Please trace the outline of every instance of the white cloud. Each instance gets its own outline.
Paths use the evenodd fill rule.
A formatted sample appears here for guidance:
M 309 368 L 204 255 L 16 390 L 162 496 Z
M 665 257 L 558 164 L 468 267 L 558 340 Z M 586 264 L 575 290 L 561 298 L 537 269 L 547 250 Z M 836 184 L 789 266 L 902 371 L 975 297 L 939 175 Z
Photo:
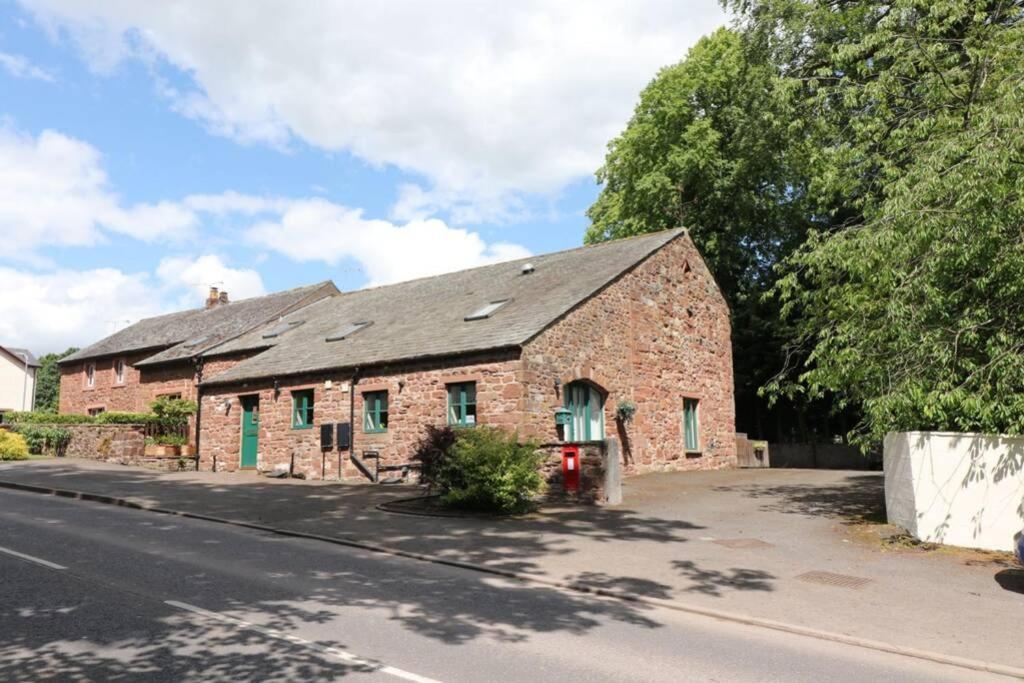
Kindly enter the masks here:
M 168 287 L 185 289 L 179 300 L 179 308 L 194 307 L 197 303 L 205 299 L 210 286 L 216 286 L 223 291 L 228 292 L 232 300 L 262 295 L 266 293 L 260 274 L 255 270 L 230 268 L 218 255 L 208 254 L 196 258 L 180 257 L 170 257 L 162 260 L 156 270 L 157 277 Z
M 48 82 L 55 82 L 55 77 L 52 72 L 31 63 L 28 59 L 23 56 L 4 52 L 0 52 L 0 67 L 10 75 L 16 78 L 40 80 Z
M 265 294 L 261 276 L 254 270 L 230 268 L 219 255 L 205 254 L 194 257 L 170 257 L 161 261 L 154 274 L 143 272 L 129 273 L 116 268 L 101 268 L 85 270 L 59 269 L 46 272 L 34 272 L 0 266 L 0 345 L 25 346 L 38 354 L 64 350 L 71 346 L 86 346 L 140 319 L 172 311 L 202 306 L 210 284 L 216 283 L 236 299 Z
M 117 233 L 147 241 L 188 239 L 193 233 L 197 218 L 191 210 L 172 202 L 124 205 L 108 185 L 99 152 L 89 144 L 48 129 L 34 137 L 0 125 L 0 233 L 3 237 L 5 256 L 29 260 L 33 249 L 42 246 L 82 246 L 95 244 L 105 239 L 108 233 Z
M 161 301 L 151 295 L 151 280 L 144 273 L 126 273 L 118 269 L 104 268 L 83 271 L 61 270 L 41 274 L 0 267 L 0 292 L 0 343 L 27 347 L 37 354 L 63 350 L 72 345 L 81 346 L 104 337 L 125 326 L 127 321 L 133 321 L 163 312 Z
M 259 223 L 250 230 L 249 237 L 258 244 L 283 254 L 296 261 L 320 261 L 333 265 L 347 258 L 356 259 L 373 286 L 529 256 L 531 252 L 519 245 L 501 242 L 489 244 L 477 233 L 451 227 L 439 219 L 416 220 L 400 225 L 385 221 L 364 218 L 361 210 L 346 207 L 321 199 L 295 200 L 276 218 Z
M 189 91 L 157 83 L 175 110 L 201 121 L 217 134 L 280 146 L 295 138 L 327 150 L 348 150 L 372 164 L 392 164 L 426 178 L 418 197 L 407 192 L 394 214 L 399 220 L 450 207 L 481 218 L 502 218 L 520 193 L 552 194 L 570 182 L 590 175 L 602 161 L 607 141 L 624 127 L 640 90 L 662 66 L 680 60 L 696 39 L 726 21 L 716 0 L 591 0 L 574 2 L 453 0 L 427 3 L 345 3 L 326 1 L 240 3 L 201 1 L 171 3 L 128 0 L 22 0 L 55 35 L 70 34 L 96 69 L 108 69 L 124 58 L 161 56 L 193 79 Z

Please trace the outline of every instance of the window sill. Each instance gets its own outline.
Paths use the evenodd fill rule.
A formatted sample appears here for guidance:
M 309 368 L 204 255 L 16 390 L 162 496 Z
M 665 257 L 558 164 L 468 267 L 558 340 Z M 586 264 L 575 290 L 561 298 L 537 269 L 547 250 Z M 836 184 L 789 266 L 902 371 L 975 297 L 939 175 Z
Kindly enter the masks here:
M 365 434 L 372 435 L 376 434 L 377 435 L 385 434 L 389 431 L 386 429 L 381 429 L 377 430 L 364 430 L 363 433 Z
M 291 430 L 308 430 L 313 428 L 313 425 L 293 425 Z

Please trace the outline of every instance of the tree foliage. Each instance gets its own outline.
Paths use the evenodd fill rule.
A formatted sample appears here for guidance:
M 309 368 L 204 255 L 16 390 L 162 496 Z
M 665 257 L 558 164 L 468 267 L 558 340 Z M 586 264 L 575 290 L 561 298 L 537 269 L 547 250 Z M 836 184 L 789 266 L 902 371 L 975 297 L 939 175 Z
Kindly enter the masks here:
M 800 85 L 804 117 L 819 120 L 816 167 L 823 170 L 814 179 L 818 196 L 842 198 L 849 218 L 817 232 L 790 258 L 775 291 L 796 328 L 793 347 L 801 359 L 768 388 L 776 395 L 836 393 L 863 408 L 862 437 L 875 441 L 888 430 L 931 429 L 1017 433 L 1024 431 L 1024 144 L 1024 36 L 1020 1 L 904 0 L 845 2 L 771 0 L 733 2 L 752 46 L 778 67 L 782 77 Z
M 778 301 L 764 296 L 776 280 L 775 266 L 803 242 L 810 227 L 830 217 L 818 218 L 808 192 L 812 177 L 813 148 L 808 123 L 799 116 L 799 86 L 779 76 L 777 68 L 766 60 L 753 59 L 738 31 L 721 29 L 697 42 L 683 61 L 662 70 L 640 95 L 640 100 L 626 129 L 610 143 L 606 159 L 597 176 L 603 190 L 587 215 L 593 220 L 586 237 L 589 243 L 686 225 L 731 305 L 738 428 L 763 438 L 769 433 L 784 439 L 783 430 L 767 423 L 767 402 L 758 396 L 758 389 L 770 380 L 784 361 L 783 345 L 789 334 L 780 318 Z M 788 406 L 775 417 L 806 433 L 805 407 Z
M 737 398 L 763 382 L 769 398 L 791 405 L 824 400 L 836 411 L 861 415 L 858 437 L 871 443 L 890 430 L 937 429 L 1024 433 L 1024 199 L 1024 2 L 1020 0 L 724 0 L 737 19 L 732 30 L 714 33 L 697 44 L 682 63 L 662 71 L 645 91 L 626 131 L 610 144 L 606 163 L 597 176 L 605 185 L 591 211 L 590 241 L 686 224 L 733 304 Z
M 42 412 L 57 412 L 59 408 L 60 374 L 57 362 L 77 351 L 77 348 L 72 347 L 60 354 L 54 353 L 45 354 L 39 360 L 41 366 L 37 369 L 36 382 L 36 396 L 35 409 Z

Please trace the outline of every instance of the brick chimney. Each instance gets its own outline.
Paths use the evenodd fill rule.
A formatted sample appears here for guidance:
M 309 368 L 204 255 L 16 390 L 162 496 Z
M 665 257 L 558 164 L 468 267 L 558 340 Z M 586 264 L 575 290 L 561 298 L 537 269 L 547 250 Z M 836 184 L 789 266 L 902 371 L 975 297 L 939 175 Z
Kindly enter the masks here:
M 205 302 L 205 308 L 208 309 L 215 307 L 221 303 L 221 296 L 226 297 L 226 293 L 222 295 L 219 292 L 217 287 L 211 286 L 209 292 L 208 296 Z
M 229 303 L 229 299 L 227 291 L 220 291 L 218 300 L 219 304 L 225 304 Z

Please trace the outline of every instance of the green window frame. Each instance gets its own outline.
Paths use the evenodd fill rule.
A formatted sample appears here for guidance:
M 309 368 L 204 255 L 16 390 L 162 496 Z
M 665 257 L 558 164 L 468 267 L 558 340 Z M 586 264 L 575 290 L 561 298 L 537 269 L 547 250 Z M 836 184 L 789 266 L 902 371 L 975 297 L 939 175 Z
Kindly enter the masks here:
M 364 433 L 386 433 L 388 428 L 388 391 L 365 392 L 363 396 Z
M 292 392 L 292 429 L 310 429 L 313 427 L 314 415 L 314 392 L 311 388 L 306 390 L 298 390 Z
M 448 424 L 452 426 L 471 427 L 477 425 L 476 382 L 462 382 L 448 385 Z
M 567 384 L 564 391 L 564 406 L 572 413 L 568 427 L 567 440 L 571 442 L 598 441 L 603 441 L 605 437 L 605 427 L 604 416 L 605 396 L 595 387 L 587 382 L 577 381 Z
M 684 443 L 686 452 L 700 452 L 699 424 L 699 400 L 694 398 L 683 398 L 683 407 Z

